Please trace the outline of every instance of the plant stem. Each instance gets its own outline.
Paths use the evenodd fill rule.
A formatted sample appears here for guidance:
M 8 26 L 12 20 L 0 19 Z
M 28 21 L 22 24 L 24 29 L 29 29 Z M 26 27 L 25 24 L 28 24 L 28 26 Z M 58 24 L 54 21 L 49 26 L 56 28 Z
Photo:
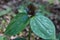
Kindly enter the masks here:
M 31 34 L 31 28 L 29 28 L 29 31 L 28 40 L 30 40 Z

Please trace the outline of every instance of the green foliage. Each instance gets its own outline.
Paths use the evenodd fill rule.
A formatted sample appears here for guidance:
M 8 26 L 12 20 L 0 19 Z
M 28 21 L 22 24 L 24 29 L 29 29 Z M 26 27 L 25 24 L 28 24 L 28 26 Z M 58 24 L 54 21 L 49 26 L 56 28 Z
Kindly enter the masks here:
M 2 36 L 0 36 L 0 40 L 4 40 L 4 37 Z
M 17 14 L 17 15 L 11 22 L 6 29 L 5 34 L 11 36 L 11 35 L 15 35 L 19 33 L 23 30 L 24 30 L 28 23 L 29 19 L 27 15 L 27 14 L 22 13 L 20 14 L 21 13 Z
M 24 6 L 23 5 L 19 7 L 18 12 L 20 12 L 15 16 L 7 27 L 4 33 L 5 35 L 7 35 L 7 36 L 13 36 L 13 35 L 19 34 L 20 32 L 23 31 L 25 28 L 29 23 L 30 22 L 30 26 L 33 32 L 38 36 L 44 39 L 51 39 L 51 40 L 56 40 L 55 27 L 51 20 L 44 16 L 43 15 L 48 14 L 49 12 L 46 11 L 45 6 L 42 5 L 41 6 L 39 5 L 39 9 L 33 10 L 34 12 L 32 12 L 32 10 L 28 8 L 28 10 L 26 10 L 28 5 L 25 6 L 25 5 Z M 4 14 L 8 14 L 8 12 L 10 12 L 11 11 L 11 8 L 8 8 L 6 10 L 0 11 L 0 16 L 4 15 Z M 13 40 L 26 40 L 22 38 L 17 38 Z M 29 16 L 29 12 L 32 12 L 33 14 L 31 14 L 31 16 Z M 30 6 L 32 9 L 35 9 L 33 8 L 34 5 Z M 3 37 L 0 37 L 1 40 L 3 40 Z M 29 31 L 30 34 L 29 35 L 32 33 Z M 30 39 L 30 36 L 29 36 L 29 39 Z M 33 15 L 33 14 L 35 14 Z M 42 15 L 42 14 L 44 14 Z M 30 3 L 29 3 L 30 4 Z M 38 8 L 38 7 L 37 7 Z
M 50 4 L 55 2 L 53 1 L 55 0 L 48 0 L 48 1 Z
M 60 40 L 60 33 L 58 33 L 57 38 L 59 40 Z
M 44 39 L 55 39 L 56 34 L 55 33 L 55 27 L 51 21 L 46 17 L 41 15 L 37 15 L 37 16 L 32 17 L 30 21 L 30 25 L 33 32 L 38 36 L 43 38 Z
M 35 5 L 39 8 L 36 10 L 36 14 L 38 12 L 43 15 L 47 15 L 50 14 L 49 10 L 46 10 L 46 5 L 37 4 Z
M 22 6 L 19 6 L 18 12 L 20 13 L 24 13 L 23 12 L 27 14 L 25 5 L 20 5 Z
M 0 40 L 6 40 L 8 39 L 4 36 L 0 36 Z
M 1 10 L 0 12 L 0 16 L 7 14 L 10 12 L 11 12 L 11 8 L 9 7 L 5 10 Z

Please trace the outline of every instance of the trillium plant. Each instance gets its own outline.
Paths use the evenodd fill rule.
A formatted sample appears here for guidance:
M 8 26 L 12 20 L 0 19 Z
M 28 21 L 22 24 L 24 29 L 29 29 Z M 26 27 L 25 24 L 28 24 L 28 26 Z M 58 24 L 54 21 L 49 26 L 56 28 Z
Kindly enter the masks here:
M 30 28 L 29 29 L 29 33 L 28 40 L 30 40 L 31 31 L 36 35 L 41 38 L 45 40 L 47 39 L 48 40 L 56 40 L 57 39 L 56 36 L 55 27 L 52 21 L 47 17 L 41 14 L 43 13 L 39 12 L 36 12 L 37 9 L 35 8 L 33 4 L 29 4 L 28 7 L 27 5 L 25 10 L 23 7 L 20 7 L 18 10 L 18 11 L 17 15 L 14 17 L 7 27 L 4 33 L 4 35 L 11 37 L 11 36 L 16 35 L 23 31 L 27 26 L 28 24 Z M 1 38 L 0 40 L 8 40 L 6 39 L 2 39 L 4 37 L 0 37 Z M 0 16 L 5 14 L 5 10 L 4 13 L 1 13 Z M 24 39 L 20 39 L 22 38 L 18 39 L 19 40 L 26 40 Z M 10 9 L 9 11 L 11 11 Z M 7 9 L 7 11 L 8 11 L 8 10 Z M 17 39 L 16 38 L 16 40 L 17 40 Z

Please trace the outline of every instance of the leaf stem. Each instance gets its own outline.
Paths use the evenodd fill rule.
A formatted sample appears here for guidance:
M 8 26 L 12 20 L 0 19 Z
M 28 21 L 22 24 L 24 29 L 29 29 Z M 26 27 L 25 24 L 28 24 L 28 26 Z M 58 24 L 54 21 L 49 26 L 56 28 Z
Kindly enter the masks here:
M 28 40 L 30 40 L 31 34 L 31 28 L 29 28 Z

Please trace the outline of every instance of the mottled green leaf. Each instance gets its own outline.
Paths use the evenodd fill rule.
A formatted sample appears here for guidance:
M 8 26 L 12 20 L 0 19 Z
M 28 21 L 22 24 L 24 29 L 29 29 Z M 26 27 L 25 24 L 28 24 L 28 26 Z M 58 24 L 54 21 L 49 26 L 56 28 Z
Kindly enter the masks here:
M 30 25 L 33 32 L 38 36 L 44 39 L 55 39 L 55 35 L 56 37 L 55 32 L 55 27 L 53 23 L 50 21 L 52 20 L 50 20 L 46 17 L 42 15 L 37 15 L 33 17 L 32 17 L 30 21 Z
M 5 34 L 11 36 L 11 35 L 15 35 L 19 33 L 23 30 L 24 30 L 24 29 L 28 24 L 29 23 L 28 20 L 29 20 L 28 15 L 23 13 L 21 15 L 20 13 L 18 14 L 17 15 L 10 23 L 6 29 Z

